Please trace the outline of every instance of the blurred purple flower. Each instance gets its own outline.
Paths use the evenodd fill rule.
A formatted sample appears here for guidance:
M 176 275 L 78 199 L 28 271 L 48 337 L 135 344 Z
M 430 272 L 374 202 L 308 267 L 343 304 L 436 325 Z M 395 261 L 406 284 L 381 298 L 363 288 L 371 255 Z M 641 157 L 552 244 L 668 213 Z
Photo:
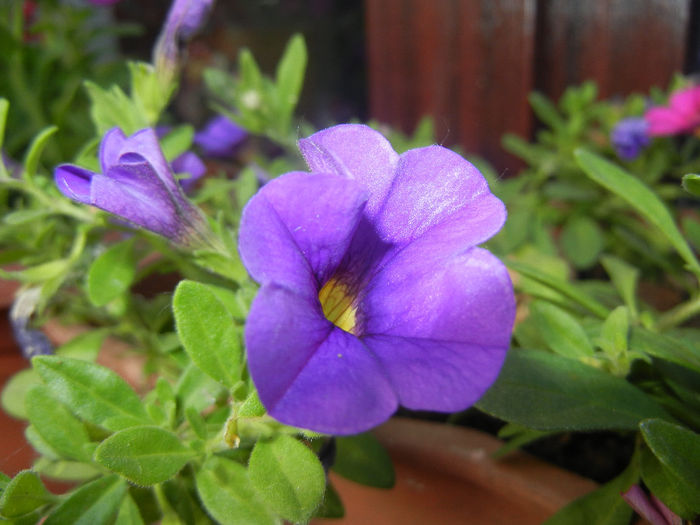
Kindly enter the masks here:
M 621 494 L 622 498 L 643 518 L 648 521 L 651 525 L 683 525 L 683 520 L 673 512 L 662 502 L 652 494 L 650 498 L 639 485 L 632 485 L 626 492 Z
M 650 136 L 665 136 L 692 132 L 700 126 L 700 86 L 695 86 L 675 92 L 671 95 L 668 107 L 653 107 L 647 110 L 644 117 L 648 124 L 648 132 Z
M 475 167 L 454 152 L 435 145 L 397 154 L 381 134 L 363 125 L 340 125 L 319 132 L 298 143 L 312 173 L 292 172 L 269 182 L 250 200 L 242 215 L 239 242 L 241 257 L 250 274 L 261 286 L 250 310 L 245 332 L 249 369 L 267 412 L 284 423 L 331 434 L 351 434 L 364 431 L 386 420 L 400 405 L 416 410 L 459 411 L 473 404 L 495 380 L 504 360 L 514 320 L 515 306 L 512 285 L 504 265 L 486 250 L 475 247 L 497 233 L 507 214 L 502 202 L 490 193 L 487 183 Z
M 248 135 L 245 129 L 239 126 L 228 118 L 222 115 L 219 115 L 209 120 L 202 130 L 195 134 L 194 142 L 201 148 L 205 155 L 213 157 L 227 157 L 231 155 L 235 149 Z
M 215 0 L 174 0 L 169 11 L 154 50 L 154 61 L 157 70 L 168 77 L 173 76 L 178 64 L 179 47 L 184 42 L 190 39 L 204 23 Z
M 644 118 L 626 118 L 620 120 L 613 129 L 611 135 L 611 141 L 619 157 L 624 160 L 634 160 L 641 152 L 645 148 L 649 145 L 650 139 L 648 132 L 649 125 Z
M 122 218 L 132 224 L 157 233 L 183 245 L 193 245 L 206 236 L 207 228 L 204 219 L 197 208 L 190 203 L 185 196 L 162 152 L 155 131 L 149 128 L 126 137 L 119 128 L 114 128 L 105 135 L 100 146 L 99 154 L 102 174 L 69 164 L 60 165 L 55 170 L 54 177 L 59 190 L 68 197 L 79 202 L 95 206 Z

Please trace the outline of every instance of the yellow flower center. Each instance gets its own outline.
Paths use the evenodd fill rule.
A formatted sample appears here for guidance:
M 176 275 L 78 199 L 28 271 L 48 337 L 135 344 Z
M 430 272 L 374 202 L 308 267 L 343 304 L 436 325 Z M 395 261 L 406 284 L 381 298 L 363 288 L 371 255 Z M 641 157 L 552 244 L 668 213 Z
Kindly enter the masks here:
M 335 279 L 331 279 L 323 286 L 318 295 L 322 308 L 325 317 L 338 327 L 347 332 L 353 333 L 356 322 L 356 308 L 353 303 L 355 299 L 349 292 L 348 287 Z

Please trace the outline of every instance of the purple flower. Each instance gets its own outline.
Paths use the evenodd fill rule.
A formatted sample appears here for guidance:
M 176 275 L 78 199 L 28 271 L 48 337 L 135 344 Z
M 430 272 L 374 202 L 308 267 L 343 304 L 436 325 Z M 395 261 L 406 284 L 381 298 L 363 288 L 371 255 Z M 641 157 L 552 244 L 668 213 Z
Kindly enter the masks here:
M 174 0 L 168 14 L 154 51 L 154 60 L 157 69 L 168 77 L 174 74 L 178 61 L 179 45 L 192 37 L 204 23 L 215 0 Z
M 626 118 L 619 121 L 614 128 L 611 134 L 611 141 L 619 157 L 624 160 L 633 160 L 640 154 L 642 150 L 648 146 L 650 139 L 648 132 L 649 125 L 644 118 Z
M 499 231 L 507 215 L 502 202 L 490 193 L 487 183 L 475 167 L 455 153 L 438 146 L 415 149 L 398 155 L 382 135 L 363 125 L 340 125 L 319 132 L 298 143 L 312 173 L 293 172 L 269 182 L 250 200 L 243 213 L 238 246 L 244 265 L 261 287 L 251 307 L 245 331 L 249 370 L 268 413 L 284 423 L 331 434 L 350 434 L 364 431 L 386 420 L 400 405 L 416 410 L 459 411 L 473 404 L 494 381 L 504 361 L 514 319 L 515 306 L 512 285 L 504 265 L 486 250 L 476 247 Z
M 173 171 L 177 174 L 183 174 L 187 176 L 178 179 L 178 181 L 186 193 L 190 193 L 194 188 L 198 180 L 206 174 L 206 167 L 202 160 L 193 152 L 188 151 L 175 158 L 171 164 Z
M 644 117 L 649 125 L 648 133 L 652 136 L 665 136 L 691 132 L 700 126 L 700 86 L 694 86 L 676 92 L 671 95 L 668 107 L 654 107 L 647 110 Z
M 652 494 L 650 498 L 639 485 L 632 485 L 626 492 L 621 494 L 622 498 L 643 518 L 653 525 L 682 525 L 683 520 Z
M 149 128 L 127 137 L 117 127 L 104 134 L 99 153 L 102 174 L 69 164 L 60 165 L 55 170 L 54 177 L 59 190 L 68 197 L 79 202 L 92 205 L 118 216 L 132 224 L 150 230 L 183 245 L 190 245 L 207 236 L 206 224 L 198 209 L 187 200 L 161 150 L 155 131 Z
M 202 130 L 195 134 L 194 142 L 201 148 L 205 155 L 213 157 L 226 157 L 231 155 L 235 149 L 248 135 L 246 131 L 228 118 L 222 115 L 218 115 L 208 121 Z

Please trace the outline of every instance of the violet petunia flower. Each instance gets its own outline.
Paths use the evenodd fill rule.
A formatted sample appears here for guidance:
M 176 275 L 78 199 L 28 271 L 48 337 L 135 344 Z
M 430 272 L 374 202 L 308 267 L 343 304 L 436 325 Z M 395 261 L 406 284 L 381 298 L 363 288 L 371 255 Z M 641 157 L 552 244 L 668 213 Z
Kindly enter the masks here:
M 627 491 L 621 494 L 622 498 L 642 517 L 652 525 L 683 525 L 683 519 L 677 515 L 672 511 L 654 495 L 649 496 L 644 492 L 640 486 L 635 484 L 630 487 Z
M 154 49 L 154 62 L 158 71 L 167 79 L 173 77 L 178 65 L 178 58 L 180 45 L 190 39 L 200 28 L 204 24 L 215 0 L 173 0 L 164 25 Z
M 331 434 L 351 434 L 364 431 L 386 420 L 401 405 L 411 409 L 450 412 L 464 409 L 474 403 L 495 380 L 504 361 L 514 320 L 515 306 L 512 285 L 504 265 L 486 250 L 476 247 L 500 230 L 507 214 L 504 206 L 490 191 L 485 180 L 475 167 L 452 151 L 436 146 L 414 149 L 398 155 L 382 135 L 364 125 L 340 125 L 319 132 L 298 143 L 312 173 L 292 172 L 270 181 L 249 201 L 242 214 L 239 238 L 240 257 L 253 278 L 261 284 L 247 320 L 245 335 L 250 373 L 268 413 L 283 423 Z
M 195 186 L 198 180 L 202 178 L 206 172 L 206 166 L 202 160 L 194 153 L 190 151 L 186 151 L 173 160 L 171 164 L 173 170 L 176 174 L 185 175 L 177 180 L 186 193 L 191 193 Z
M 74 165 L 66 164 L 58 166 L 54 171 L 55 182 L 62 193 L 73 200 L 97 207 L 124 219 L 135 226 L 144 228 L 168 238 L 178 244 L 192 246 L 200 243 L 208 237 L 207 224 L 198 209 L 187 200 L 161 150 L 155 131 L 147 128 L 127 137 L 116 127 L 105 134 L 100 146 L 99 155 L 102 173 L 97 173 Z
M 647 110 L 644 117 L 648 124 L 648 133 L 652 136 L 665 136 L 692 132 L 700 126 L 700 86 L 695 86 L 672 93 L 667 107 L 653 107 Z
M 626 118 L 620 120 L 613 129 L 611 135 L 611 141 L 619 157 L 624 160 L 632 160 L 638 157 L 642 150 L 648 146 L 650 142 L 650 137 L 648 133 L 648 122 L 643 118 Z
M 239 126 L 227 117 L 223 115 L 219 115 L 209 120 L 202 130 L 196 133 L 194 140 L 195 144 L 199 146 L 205 155 L 222 158 L 230 156 L 238 145 L 248 136 L 246 130 Z

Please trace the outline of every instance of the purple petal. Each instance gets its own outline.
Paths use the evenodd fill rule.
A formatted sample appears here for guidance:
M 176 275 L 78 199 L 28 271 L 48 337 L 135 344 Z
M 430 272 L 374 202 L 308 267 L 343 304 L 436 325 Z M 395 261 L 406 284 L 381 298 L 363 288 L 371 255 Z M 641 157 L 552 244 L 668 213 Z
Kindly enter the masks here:
M 54 176 L 55 182 L 58 188 L 65 196 L 69 198 L 85 204 L 91 204 L 90 199 L 90 186 L 92 178 L 98 174 L 89 170 L 73 165 L 65 164 L 57 167 L 54 172 Z
M 246 327 L 245 336 L 250 373 L 257 388 L 262 402 L 272 416 L 284 423 L 334 434 L 352 434 L 364 431 L 387 419 L 397 408 L 396 396 L 378 363 L 364 345 L 354 336 L 337 328 L 324 318 L 318 302 L 275 285 L 266 285 L 261 288 L 253 303 Z
M 230 155 L 234 152 L 236 146 L 246 138 L 248 134 L 245 130 L 223 115 L 220 115 L 209 120 L 203 129 L 199 132 L 195 134 L 194 141 L 202 150 L 205 155 L 215 157 L 226 157 Z
M 299 140 L 299 147 L 312 172 L 333 173 L 356 180 L 368 190 L 370 196 L 366 208 L 366 213 L 369 218 L 374 216 L 384 201 L 393 179 L 399 158 L 389 142 L 378 132 L 364 125 L 349 124 L 335 126 L 318 132 L 305 139 Z
M 136 153 L 142 157 L 153 167 L 154 173 L 161 181 L 166 188 L 175 195 L 180 194 L 180 188 L 175 180 L 169 165 L 163 154 L 155 131 L 151 128 L 146 128 L 135 133 L 125 139 L 119 152 L 119 159 L 123 154 Z
M 404 243 L 418 238 L 430 230 L 438 228 L 444 232 L 445 239 L 450 239 L 462 245 L 462 249 L 482 243 L 496 233 L 503 225 L 506 215 L 504 204 L 490 192 L 486 180 L 473 165 L 454 152 L 439 146 L 428 147 L 410 150 L 401 155 L 396 174 L 386 200 L 377 219 L 377 226 L 382 237 L 395 243 Z
M 247 204 L 242 215 L 239 240 L 239 250 L 243 261 L 253 279 L 263 284 L 273 282 L 307 294 L 318 294 L 319 283 L 325 282 L 334 272 L 346 251 L 362 213 L 367 195 L 355 182 L 334 175 L 297 173 L 289 173 L 265 185 Z
M 664 517 L 653 504 L 639 485 L 632 485 L 626 492 L 621 495 L 624 500 L 642 517 L 648 521 L 653 525 L 669 525 Z
M 100 163 L 103 174 L 111 167 L 117 164 L 119 157 L 122 153 L 122 150 L 127 139 L 121 129 L 115 127 L 107 132 L 100 143 L 99 154 Z
M 189 177 L 177 179 L 181 186 L 186 193 L 189 193 L 194 187 L 196 183 L 206 172 L 206 165 L 194 152 L 188 151 L 173 159 L 172 166 L 173 171 L 177 174 L 187 174 Z
M 379 273 L 375 276 L 364 291 L 358 310 L 361 320 L 362 339 L 381 362 L 399 396 L 401 404 L 409 408 L 448 411 L 462 410 L 475 402 L 494 381 L 502 365 L 508 347 L 515 314 L 515 305 L 511 282 L 504 265 L 486 250 L 475 248 L 458 255 L 447 255 L 427 250 L 421 243 L 413 243 L 397 256 Z

